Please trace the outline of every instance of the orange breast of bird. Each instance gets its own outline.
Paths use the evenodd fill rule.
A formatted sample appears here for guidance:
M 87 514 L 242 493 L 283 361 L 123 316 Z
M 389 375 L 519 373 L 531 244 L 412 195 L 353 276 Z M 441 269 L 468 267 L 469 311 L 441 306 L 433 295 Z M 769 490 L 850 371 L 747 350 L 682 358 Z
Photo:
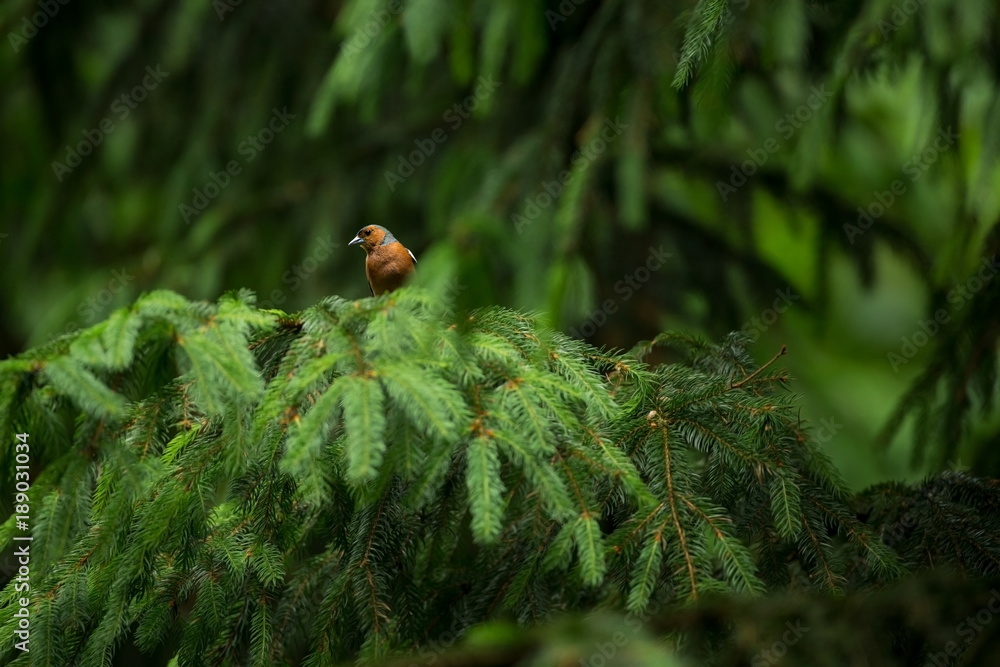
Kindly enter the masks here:
M 375 296 L 399 288 L 414 269 L 414 263 L 409 251 L 398 241 L 382 246 L 377 246 L 368 253 L 366 260 L 366 276 Z

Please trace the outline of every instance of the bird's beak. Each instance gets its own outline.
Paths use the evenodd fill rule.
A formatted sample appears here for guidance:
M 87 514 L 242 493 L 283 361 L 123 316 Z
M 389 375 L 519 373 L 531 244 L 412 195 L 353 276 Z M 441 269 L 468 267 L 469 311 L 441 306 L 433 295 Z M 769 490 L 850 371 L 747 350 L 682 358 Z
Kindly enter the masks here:
M 350 246 L 362 243 L 362 238 L 361 240 L 360 236 L 355 236 L 348 244 L 348 246 Z

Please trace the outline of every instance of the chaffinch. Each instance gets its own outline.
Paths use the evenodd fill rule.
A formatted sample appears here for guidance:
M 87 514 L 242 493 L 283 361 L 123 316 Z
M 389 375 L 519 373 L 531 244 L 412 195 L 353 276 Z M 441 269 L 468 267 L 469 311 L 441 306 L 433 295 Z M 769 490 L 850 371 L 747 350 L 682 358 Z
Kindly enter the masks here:
M 372 295 L 377 296 L 396 289 L 402 285 L 410 273 L 414 272 L 417 261 L 414 255 L 397 240 L 389 230 L 379 225 L 368 225 L 360 230 L 348 245 L 360 244 L 366 253 L 365 271 Z

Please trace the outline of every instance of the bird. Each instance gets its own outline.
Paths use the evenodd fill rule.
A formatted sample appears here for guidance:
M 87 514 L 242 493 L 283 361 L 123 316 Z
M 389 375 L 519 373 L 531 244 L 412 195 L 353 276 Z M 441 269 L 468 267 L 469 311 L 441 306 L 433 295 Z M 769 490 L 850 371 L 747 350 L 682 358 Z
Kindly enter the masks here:
M 365 272 L 372 295 L 377 296 L 398 289 L 415 269 L 417 261 L 413 253 L 402 245 L 388 229 L 379 225 L 367 225 L 358 231 L 357 235 L 348 243 L 349 246 L 360 244 L 366 253 Z

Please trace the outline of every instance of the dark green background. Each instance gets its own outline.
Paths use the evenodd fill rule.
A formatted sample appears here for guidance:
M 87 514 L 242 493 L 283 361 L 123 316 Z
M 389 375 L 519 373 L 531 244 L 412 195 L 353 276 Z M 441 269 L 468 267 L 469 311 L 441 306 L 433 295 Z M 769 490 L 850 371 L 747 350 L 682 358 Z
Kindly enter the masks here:
M 292 312 L 328 294 L 365 298 L 362 251 L 345 245 L 360 226 L 374 222 L 390 228 L 421 260 L 421 280 L 450 280 L 459 308 L 498 303 L 545 313 L 553 326 L 586 334 L 597 344 L 626 347 L 670 327 L 715 336 L 740 327 L 754 336 L 761 363 L 784 345 L 803 413 L 853 487 L 952 466 L 996 476 L 996 395 L 997 286 L 993 273 L 976 283 L 976 272 L 998 248 L 1000 104 L 997 9 L 988 0 L 823 2 L 737 0 L 729 3 L 662 0 L 555 2 L 505 1 L 205 2 L 205 0 L 7 2 L 2 6 L 0 170 L 0 356 L 16 353 L 65 331 L 93 325 L 146 290 L 163 287 L 208 300 L 231 288 L 250 287 L 268 304 Z M 955 376 L 929 385 L 889 449 L 876 437 L 915 380 L 927 369 Z M 912 467 L 913 434 L 930 434 L 931 455 Z M 942 333 L 921 339 L 921 325 L 942 309 Z M 642 282 L 652 248 L 671 255 Z M 904 364 L 888 355 L 914 353 Z

